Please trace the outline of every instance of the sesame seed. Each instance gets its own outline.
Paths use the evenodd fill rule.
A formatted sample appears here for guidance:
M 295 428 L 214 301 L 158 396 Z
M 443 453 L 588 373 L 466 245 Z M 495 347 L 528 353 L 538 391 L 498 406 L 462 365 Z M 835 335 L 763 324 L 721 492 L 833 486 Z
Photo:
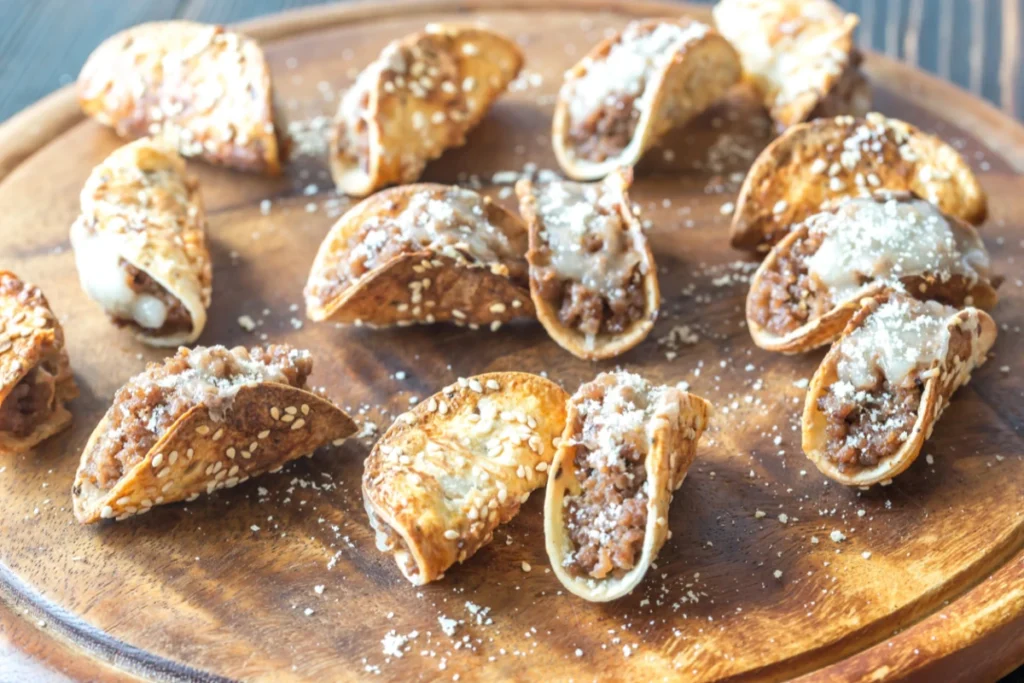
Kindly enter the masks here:
M 236 449 L 233 447 L 229 447 L 226 451 L 226 455 L 229 459 L 233 459 L 236 455 Z
M 160 478 L 165 478 L 168 474 L 169 476 L 171 469 L 168 467 L 164 468 L 158 472 L 157 477 Z
M 308 405 L 307 404 L 303 404 L 300 409 L 302 414 L 306 416 L 308 416 L 310 411 L 310 409 Z
M 212 440 L 214 441 L 218 441 L 222 438 L 224 430 L 222 429 L 218 429 L 216 433 L 213 435 Z
M 161 466 L 164 457 L 162 453 L 157 453 L 159 454 L 155 455 L 152 461 L 152 468 L 157 469 Z
M 197 434 L 205 436 L 210 433 L 210 427 L 206 425 L 202 425 L 197 427 L 195 431 Z
M 257 436 L 257 438 L 262 440 L 263 439 L 267 438 L 269 436 L 270 432 L 269 430 L 264 430 L 260 432 L 259 432 Z
M 270 410 L 271 417 L 275 420 L 281 419 L 280 418 L 280 412 L 279 408 L 273 406 Z
M 458 532 L 454 530 L 448 529 L 443 534 L 445 539 L 452 540 L 456 540 L 459 536 Z
M 290 430 L 295 431 L 302 428 L 306 423 L 305 419 L 300 418 L 293 423 Z

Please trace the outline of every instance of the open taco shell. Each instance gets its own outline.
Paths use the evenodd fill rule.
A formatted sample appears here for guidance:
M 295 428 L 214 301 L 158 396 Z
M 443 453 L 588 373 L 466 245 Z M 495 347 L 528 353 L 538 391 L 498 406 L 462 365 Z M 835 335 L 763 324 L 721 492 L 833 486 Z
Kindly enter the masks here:
M 730 234 L 732 246 L 741 249 L 765 253 L 794 226 L 818 211 L 827 201 L 879 191 L 910 192 L 936 205 L 943 213 L 974 224 L 982 223 L 987 213 L 987 199 L 973 171 L 953 147 L 905 122 L 872 112 L 862 119 L 843 116 L 794 125 L 762 151 L 746 176 L 738 196 Z
M 63 330 L 40 289 L 24 282 L 11 272 L 0 270 L 0 454 L 25 452 L 70 425 L 72 416 L 64 404 L 78 395 L 64 343 Z
M 157 21 L 134 26 L 107 39 L 90 55 L 76 82 L 79 102 L 84 112 L 125 138 L 156 136 L 175 146 L 183 156 L 200 157 L 209 162 L 248 171 L 277 174 L 282 170 L 274 120 L 269 67 L 258 42 L 220 26 L 184 21 Z
M 184 161 L 172 148 L 153 139 L 143 138 L 119 148 L 91 172 L 81 194 L 81 213 L 71 228 L 70 235 L 83 290 L 106 310 L 116 322 L 132 327 L 140 341 L 152 346 L 169 347 L 195 342 L 205 326 L 212 290 L 212 265 L 205 237 L 205 214 L 196 179 L 186 174 Z
M 381 327 L 419 323 L 451 322 L 461 325 L 498 327 L 505 322 L 534 314 L 526 283 L 526 231 L 519 219 L 487 198 L 465 189 L 433 184 L 418 184 L 387 189 L 357 204 L 337 221 L 322 243 L 311 270 L 305 293 L 307 316 L 312 320 Z
M 722 0 L 713 9 L 717 29 L 736 49 L 740 56 L 746 77 L 757 88 L 779 132 L 797 123 L 817 118 L 847 114 L 863 116 L 870 108 L 870 87 L 859 68 L 862 58 L 855 45 L 853 35 L 859 21 L 856 15 L 847 13 L 830 0 Z
M 555 448 L 553 443 L 564 427 L 566 393 L 555 384 L 539 376 L 516 372 L 497 372 L 459 380 L 397 418 L 366 459 L 362 488 L 365 506 L 381 551 L 393 556 L 406 579 L 418 586 L 440 579 L 451 565 L 463 562 L 491 541 L 496 528 L 513 518 L 533 490 L 543 486 Z
M 430 24 L 425 31 L 411 34 L 388 45 L 377 59 L 361 73 L 340 104 L 330 141 L 330 169 L 339 192 L 360 198 L 388 185 L 416 182 L 428 162 L 440 156 L 446 149 L 464 145 L 467 133 L 483 119 L 491 105 L 517 75 L 524 59 L 516 43 L 493 31 L 478 27 L 449 24 Z
M 649 244 L 627 194 L 632 178 L 632 171 L 619 169 L 605 178 L 601 183 L 589 186 L 567 181 L 535 186 L 528 178 L 516 184 L 521 213 L 526 221 L 529 235 L 530 293 L 540 321 L 553 340 L 576 357 L 589 360 L 601 360 L 619 355 L 638 345 L 652 331 L 660 306 L 660 294 L 655 263 Z M 635 259 L 634 277 L 638 277 L 643 310 L 636 310 L 621 331 L 608 331 L 605 318 L 596 334 L 585 333 L 577 326 L 566 325 L 560 313 L 562 301 L 568 295 L 564 287 L 573 285 L 574 280 L 558 270 L 553 256 L 556 243 L 551 240 L 555 231 L 563 232 L 579 225 L 578 214 L 588 211 L 579 239 L 605 239 L 609 236 L 598 234 L 593 222 L 604 212 L 618 216 L 623 237 L 616 247 L 617 258 Z M 599 251 L 589 252 L 579 245 L 582 258 L 592 262 L 584 268 L 608 268 L 604 259 L 613 257 L 610 246 L 605 242 Z M 548 296 L 543 282 L 551 277 L 559 280 L 563 288 L 557 297 Z M 554 188 L 566 199 L 547 200 Z M 593 271 L 592 275 L 601 276 L 601 272 Z
M 579 549 L 572 540 L 568 526 L 571 514 L 568 498 L 580 496 L 582 487 L 577 466 L 577 449 L 584 448 L 582 432 L 585 418 L 581 415 L 580 394 L 588 389 L 585 384 L 569 402 L 565 428 L 549 472 L 545 502 L 545 535 L 547 552 L 554 572 L 564 587 L 575 595 L 594 602 L 610 601 L 627 595 L 640 583 L 669 535 L 669 509 L 674 492 L 680 487 L 696 455 L 697 444 L 707 424 L 710 406 L 705 400 L 675 388 L 665 387 L 657 405 L 650 406 L 646 424 L 641 425 L 648 450 L 643 459 L 643 469 L 646 475 L 646 517 L 641 548 L 630 569 L 613 571 L 599 578 L 583 572 L 569 570 Z M 605 373 L 589 384 L 610 381 Z M 596 435 L 597 440 L 612 438 L 607 435 Z M 598 429 L 611 429 L 606 423 Z
M 990 311 L 998 299 L 985 246 L 974 227 L 954 217 L 942 215 L 933 205 L 906 194 L 880 194 L 870 197 L 841 200 L 806 219 L 772 248 L 753 276 L 746 304 L 746 324 L 756 345 L 767 350 L 788 353 L 806 352 L 837 339 L 863 300 L 891 288 L 900 289 L 921 300 L 935 300 L 957 307 L 968 305 Z M 774 330 L 769 318 L 779 315 L 781 303 L 772 296 L 788 287 L 799 272 L 806 298 L 788 302 L 791 306 L 810 308 L 806 321 L 789 331 Z M 869 267 L 843 274 L 844 279 L 861 283 L 838 293 L 811 271 L 810 263 L 822 247 L 818 240 L 833 240 L 829 247 L 834 258 L 820 267 L 832 272 L 829 277 L 851 265 Z M 824 313 L 815 314 L 819 297 L 828 302 Z M 859 257 L 871 255 L 870 265 Z
M 681 17 L 673 20 L 642 20 L 633 22 L 623 31 L 602 41 L 567 72 L 557 100 L 552 129 L 553 146 L 558 163 L 568 176 L 577 180 L 597 180 L 624 166 L 632 166 L 672 128 L 683 126 L 723 96 L 741 77 L 741 66 L 736 52 L 721 35 L 703 23 Z M 599 116 L 607 98 L 620 96 L 635 123 L 622 146 L 598 140 L 606 135 L 598 129 L 605 116 Z M 598 143 L 596 150 L 585 148 L 586 143 Z M 589 90 L 596 90 L 601 97 L 590 95 Z M 615 127 L 632 124 L 616 121 Z M 616 131 L 616 139 L 623 134 Z
M 889 480 L 907 469 L 917 458 L 956 389 L 968 382 L 974 369 L 982 365 L 997 336 L 996 324 L 988 314 L 975 308 L 967 308 L 959 311 L 933 303 L 917 305 L 944 308 L 944 327 L 948 337 L 943 352 L 927 367 L 916 370 L 923 386 L 916 417 L 909 432 L 891 435 L 901 442 L 897 450 L 872 465 L 843 465 L 837 462 L 828 432 L 829 417 L 818 403 L 840 379 L 838 367 L 844 353 L 844 342 L 861 327 L 889 300 L 906 300 L 905 295 L 884 293 L 863 301 L 862 306 L 850 320 L 841 338 L 834 343 L 812 378 L 807 392 L 802 420 L 802 443 L 804 452 L 822 473 L 834 480 L 847 486 L 867 486 Z M 879 349 L 883 353 L 892 353 L 893 349 Z

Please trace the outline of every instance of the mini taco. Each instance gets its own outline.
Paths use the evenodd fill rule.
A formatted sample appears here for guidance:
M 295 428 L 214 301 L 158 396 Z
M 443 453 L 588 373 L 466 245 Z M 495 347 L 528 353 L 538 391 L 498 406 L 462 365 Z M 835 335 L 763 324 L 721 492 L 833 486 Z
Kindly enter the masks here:
M 491 105 L 520 71 L 524 59 L 517 45 L 504 36 L 483 28 L 444 24 L 430 24 L 425 31 L 412 34 L 389 44 L 377 59 L 363 70 L 340 103 L 330 141 L 330 169 L 339 192 L 360 198 L 388 185 L 416 182 L 428 162 L 440 156 L 447 149 L 464 145 L 467 133 L 482 120 Z
M 186 157 L 200 157 L 211 163 L 254 172 L 277 174 L 282 170 L 273 114 L 270 72 L 262 50 L 256 41 L 220 26 L 184 21 L 159 21 L 134 26 L 104 41 L 90 56 L 77 79 L 78 100 L 84 112 L 128 139 L 154 135 L 167 141 Z
M 0 270 L 0 454 L 20 453 L 30 449 L 69 426 L 72 416 L 64 404 L 78 395 L 64 343 L 63 331 L 40 288 L 24 282 L 11 272 Z
M 74 513 L 79 522 L 86 524 L 109 518 L 120 520 L 150 511 L 153 506 L 198 498 L 201 494 L 235 486 L 328 444 L 338 443 L 356 430 L 350 417 L 328 400 L 306 389 L 306 380 L 312 369 L 310 353 L 282 345 L 251 349 L 216 347 L 183 348 L 161 364 L 152 363 L 117 392 L 112 405 L 91 436 L 83 452 L 73 488 Z
M 503 371 L 460 380 L 396 419 L 366 460 L 362 488 L 366 508 L 380 551 L 393 556 L 404 576 L 416 586 L 438 580 L 456 562 L 462 563 L 491 541 L 496 528 L 512 519 L 533 490 L 543 486 L 555 449 L 554 443 L 564 427 L 567 394 L 555 384 L 536 375 Z
M 631 22 L 623 31 L 602 41 L 566 74 L 557 100 L 553 123 L 553 146 L 559 164 L 568 176 L 577 180 L 597 180 L 623 166 L 631 167 L 672 128 L 683 126 L 719 99 L 741 78 L 741 66 L 736 52 L 721 35 L 705 24 L 683 17 L 671 20 L 643 20 Z
M 311 320 L 380 327 L 421 323 L 450 322 L 460 325 L 497 327 L 517 317 L 532 317 L 534 313 L 527 288 L 526 231 L 519 219 L 484 196 L 459 187 L 419 183 L 385 190 L 357 204 L 336 222 L 319 248 L 305 289 L 306 313 Z
M 713 9 L 716 27 L 739 53 L 746 77 L 753 83 L 780 132 L 797 123 L 818 118 L 847 114 L 862 116 L 870 110 L 871 100 L 870 87 L 859 67 L 863 58 L 854 43 L 853 34 L 859 22 L 857 15 L 847 13 L 830 0 L 720 0 Z
M 81 213 L 71 228 L 70 237 L 83 290 L 119 324 L 132 328 L 140 340 L 149 345 L 164 347 L 195 342 L 205 326 L 212 289 L 212 265 L 205 238 L 205 215 L 196 179 L 186 174 L 184 161 L 173 149 L 153 139 L 144 138 L 119 148 L 92 171 L 81 193 Z
M 668 513 L 674 491 L 680 487 L 695 456 L 698 442 L 706 426 L 710 405 L 704 400 L 672 386 L 654 386 L 636 374 L 621 371 L 601 374 L 581 387 L 569 400 L 567 422 L 549 472 L 545 503 L 545 536 L 548 555 L 557 578 L 572 593 L 589 601 L 602 602 L 624 597 L 640 583 L 668 536 Z
M 753 276 L 746 306 L 746 324 L 756 344 L 768 350 L 789 353 L 803 352 L 835 340 L 859 307 L 860 300 L 888 289 L 897 289 L 923 300 L 934 300 L 957 307 L 969 305 L 988 310 L 994 307 L 998 298 L 990 271 L 990 258 L 976 230 L 964 221 L 943 215 L 935 206 L 906 193 L 886 194 L 844 199 L 807 219 L 776 244 Z
M 990 315 L 973 307 L 959 310 L 933 301 L 922 302 L 901 293 L 886 293 L 864 301 L 862 308 L 853 316 L 840 339 L 835 342 L 812 378 L 805 401 L 802 425 L 803 450 L 823 474 L 847 486 L 866 486 L 891 479 L 908 468 L 918 456 L 955 390 L 969 381 L 972 371 L 984 363 L 998 332 Z
M 987 212 L 986 196 L 973 172 L 956 150 L 936 137 L 924 133 L 904 122 L 872 113 L 861 119 L 844 116 L 795 125 L 770 144 L 756 159 L 740 189 L 731 229 L 731 242 L 734 248 L 766 252 L 794 226 L 820 210 L 827 201 L 879 191 L 910 192 L 934 204 L 945 214 L 975 224 L 982 222 Z
M 522 179 L 516 186 L 521 212 L 526 220 L 529 233 L 530 292 L 539 319 L 553 340 L 576 357 L 591 360 L 611 358 L 627 351 L 641 342 L 653 328 L 660 304 L 656 267 L 645 235 L 626 192 L 633 177 L 629 170 L 620 170 L 608 175 L 601 183 L 583 184 L 567 181 L 557 181 L 535 186 L 529 179 Z

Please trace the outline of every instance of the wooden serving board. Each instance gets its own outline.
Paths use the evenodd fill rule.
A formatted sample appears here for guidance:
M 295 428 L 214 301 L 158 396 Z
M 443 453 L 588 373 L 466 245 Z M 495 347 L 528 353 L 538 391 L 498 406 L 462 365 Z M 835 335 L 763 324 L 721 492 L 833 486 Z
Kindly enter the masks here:
M 74 428 L 29 455 L 0 458 L 0 618 L 9 645 L 0 667 L 111 681 L 133 674 L 160 680 L 631 680 L 752 678 L 990 680 L 1024 662 L 1024 360 L 1022 356 L 1024 232 L 1024 128 L 957 89 L 883 58 L 867 57 L 878 110 L 913 122 L 959 146 L 991 196 L 991 217 L 982 230 L 998 271 L 1007 276 L 995 314 L 1001 330 L 992 358 L 956 396 L 918 462 L 889 487 L 853 491 L 826 481 L 800 452 L 798 424 L 803 388 L 823 353 L 787 358 L 755 349 L 742 322 L 751 263 L 728 247 L 726 205 L 753 157 L 767 140 L 765 116 L 740 95 L 669 139 L 639 166 L 633 196 L 648 217 L 665 300 L 662 318 L 647 342 L 613 362 L 590 364 L 561 351 L 536 323 L 509 326 L 496 333 L 440 326 L 372 332 L 304 322 L 300 293 L 316 248 L 347 201 L 333 194 L 323 158 L 300 154 L 282 179 L 261 179 L 193 163 L 207 205 L 216 287 L 203 344 L 292 343 L 315 352 L 314 378 L 354 415 L 386 429 L 394 416 L 456 378 L 494 370 L 545 372 L 572 390 L 599 371 L 620 365 L 659 382 L 686 381 L 718 409 L 670 517 L 672 536 L 640 589 L 614 604 L 591 605 L 566 594 L 546 565 L 539 493 L 487 548 L 432 586 L 413 588 L 375 547 L 359 494 L 362 463 L 374 439 L 355 439 L 246 485 L 125 522 L 81 527 L 72 518 L 69 490 L 80 452 L 118 386 L 164 353 L 143 347 L 107 321 L 78 285 L 67 235 L 89 170 L 120 144 L 113 134 L 81 116 L 66 89 L 0 127 L 0 264 L 43 286 L 64 326 L 82 396 L 73 403 Z M 482 21 L 520 40 L 527 55 L 527 74 L 495 107 L 466 145 L 429 166 L 425 181 L 475 183 L 510 204 L 500 171 L 556 167 L 548 139 L 553 98 L 564 71 L 606 32 L 633 17 L 676 14 L 680 5 L 622 0 L 530 0 L 511 12 L 495 2 L 433 0 L 315 8 L 249 24 L 245 29 L 265 42 L 283 112 L 291 123 L 332 115 L 344 88 L 387 42 L 433 21 Z M 401 657 L 387 655 L 381 641 L 409 638 Z M 305 152 L 315 151 L 317 136 L 304 124 Z M 454 635 L 443 633 L 440 618 L 458 620 Z M 259 323 L 250 333 L 236 321 L 245 314 Z M 677 343 L 660 344 L 676 328 Z

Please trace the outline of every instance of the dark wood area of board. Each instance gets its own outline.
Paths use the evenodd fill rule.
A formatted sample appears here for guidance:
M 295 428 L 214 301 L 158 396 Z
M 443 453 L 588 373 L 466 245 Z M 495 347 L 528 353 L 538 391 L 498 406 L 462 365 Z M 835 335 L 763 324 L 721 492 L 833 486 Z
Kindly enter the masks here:
M 552 104 L 562 73 L 610 27 L 621 27 L 630 16 L 672 13 L 681 6 L 633 0 L 527 0 L 516 11 L 489 9 L 498 3 L 432 1 L 312 8 L 245 27 L 265 44 L 288 128 L 304 142 L 285 178 L 264 180 L 191 162 L 205 197 L 215 269 L 214 301 L 202 344 L 286 342 L 312 349 L 318 363 L 313 377 L 356 416 L 385 429 L 397 414 L 460 376 L 498 370 L 545 372 L 571 390 L 600 370 L 620 365 L 659 382 L 685 381 L 717 406 L 712 425 L 671 511 L 671 537 L 646 581 L 628 598 L 603 606 L 568 597 L 546 566 L 540 494 L 486 548 L 434 585 L 414 589 L 375 548 L 358 487 L 372 438 L 355 439 L 243 486 L 127 521 L 82 528 L 73 521 L 68 494 L 80 450 L 120 384 L 164 352 L 143 347 L 108 322 L 80 290 L 67 237 L 88 171 L 121 143 L 109 131 L 83 118 L 66 90 L 0 128 L 1 263 L 44 288 L 64 325 L 82 396 L 73 403 L 74 428 L 29 455 L 0 458 L 0 680 L 116 680 L 130 672 L 158 680 L 522 680 L 750 679 L 984 681 L 1004 675 L 1024 660 L 1024 356 L 1020 353 L 1024 308 L 1024 207 L 1019 174 L 1024 167 L 1024 129 L 1008 116 L 956 88 L 883 56 L 868 56 L 878 110 L 911 121 L 959 146 L 991 196 L 991 214 L 982 231 L 997 271 L 1007 276 L 995 314 L 1001 330 L 993 357 L 955 397 L 918 462 L 890 486 L 856 492 L 825 481 L 800 452 L 798 424 L 803 388 L 823 353 L 783 358 L 754 348 L 741 322 L 751 263 L 727 246 L 727 209 L 752 158 L 767 140 L 762 112 L 736 97 L 670 138 L 641 164 L 633 196 L 649 217 L 664 299 L 663 315 L 648 341 L 612 363 L 588 364 L 559 349 L 536 324 L 511 325 L 493 333 L 442 326 L 374 331 L 311 324 L 303 319 L 300 292 L 315 250 L 336 216 L 350 203 L 331 192 L 315 123 L 333 114 L 339 94 L 387 42 L 433 21 L 482 20 L 521 40 L 528 71 L 460 148 L 427 167 L 426 181 L 473 184 L 509 204 L 508 171 L 556 167 L 548 138 Z M 249 3 L 168 3 L 187 10 Z M 117 12 L 91 20 L 110 31 Z M 250 333 L 237 322 L 245 314 L 258 323 Z
M 318 5 L 351 3 L 323 0 L 0 0 L 0 122 L 52 91 L 74 80 L 89 53 L 105 38 L 129 26 L 145 21 L 178 18 L 207 22 L 232 23 L 283 10 Z M 841 6 L 862 16 L 858 37 L 861 46 L 901 60 L 957 84 L 1020 119 L 1024 114 L 1024 77 L 1021 72 L 1021 37 L 1024 27 L 1024 0 L 836 0 Z M 713 5 L 713 0 L 698 0 L 694 4 Z M 364 4 L 389 4 L 385 1 L 370 0 Z

